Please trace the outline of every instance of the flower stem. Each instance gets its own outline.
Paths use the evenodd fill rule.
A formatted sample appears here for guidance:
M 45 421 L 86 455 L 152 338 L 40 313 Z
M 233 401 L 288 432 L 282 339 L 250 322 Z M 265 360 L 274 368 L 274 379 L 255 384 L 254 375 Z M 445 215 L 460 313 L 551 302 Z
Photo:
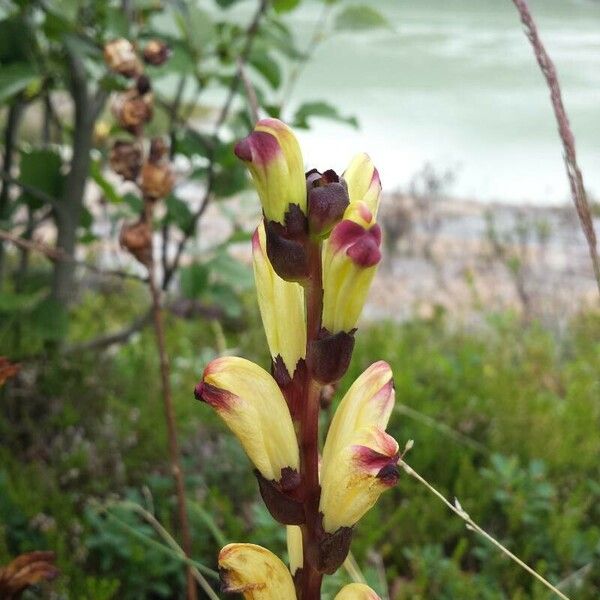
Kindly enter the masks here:
M 301 585 L 302 600 L 319 600 L 322 576 L 312 565 L 310 557 L 316 555 L 318 540 L 320 487 L 318 466 L 319 460 L 318 435 L 321 385 L 311 378 L 311 366 L 308 365 L 307 374 L 304 382 L 303 399 L 300 428 L 301 471 L 304 490 L 303 494 L 306 523 L 302 528 L 303 540 L 303 577 Z M 317 339 L 321 326 L 322 301 L 323 295 L 322 287 L 321 246 L 319 242 L 310 242 L 309 247 L 309 256 L 310 274 L 306 289 L 307 339 L 307 357 L 310 342 Z

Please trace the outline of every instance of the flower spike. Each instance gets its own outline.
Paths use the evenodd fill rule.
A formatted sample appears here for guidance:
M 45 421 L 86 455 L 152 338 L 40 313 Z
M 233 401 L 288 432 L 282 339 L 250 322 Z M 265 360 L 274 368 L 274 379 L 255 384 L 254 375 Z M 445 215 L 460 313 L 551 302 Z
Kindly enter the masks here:
M 291 575 L 281 560 L 267 549 L 257 545 L 245 543 L 235 543 L 225 546 L 220 552 L 218 561 L 222 584 L 222 590 L 227 593 L 235 593 L 242 594 L 245 600 L 296 600 L 296 593 Z
M 365 584 L 359 583 L 353 583 L 345 586 L 341 589 L 339 593 L 335 596 L 334 600 L 381 600 L 380 596 L 375 593 L 375 591 Z
M 235 146 L 235 155 L 246 163 L 251 173 L 258 192 L 266 219 L 284 225 L 286 214 L 292 205 L 297 205 L 302 213 L 306 216 L 306 189 L 303 160 L 299 144 L 292 130 L 280 120 L 268 118 L 258 121 L 254 131 Z
M 398 443 L 385 431 L 394 403 L 394 391 L 391 369 L 387 363 L 379 361 L 367 369 L 352 385 L 342 400 L 336 412 L 327 435 L 322 461 L 320 510 L 323 515 L 323 527 L 327 533 L 334 533 L 341 528 L 354 526 L 358 521 L 374 504 L 381 493 L 396 484 L 399 474 L 397 463 L 399 452 Z
M 300 359 L 305 358 L 306 346 L 306 326 L 303 287 L 297 283 L 285 281 L 276 273 L 267 255 L 265 227 L 262 222 L 255 232 L 252 241 L 253 260 L 254 274 L 259 307 L 271 355 L 275 365 L 282 360 L 288 376 L 292 378 Z
M 285 399 L 272 376 L 259 366 L 245 359 L 237 357 L 223 357 L 211 361 L 205 369 L 202 380 L 195 388 L 195 398 L 204 401 L 213 407 L 239 440 L 248 456 L 264 479 L 277 482 L 290 478 L 290 473 L 299 471 L 299 452 L 293 425 Z

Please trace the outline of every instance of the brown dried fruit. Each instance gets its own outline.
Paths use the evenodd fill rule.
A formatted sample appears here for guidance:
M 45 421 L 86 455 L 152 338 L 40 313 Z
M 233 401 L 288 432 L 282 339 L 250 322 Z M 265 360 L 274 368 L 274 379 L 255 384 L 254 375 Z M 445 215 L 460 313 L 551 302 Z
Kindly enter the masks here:
M 120 126 L 131 133 L 135 135 L 139 134 L 143 125 L 152 118 L 153 110 L 153 94 L 151 93 L 140 95 L 136 89 L 131 89 L 117 97 L 112 107 L 112 111 Z
M 107 43 L 104 48 L 104 58 L 108 68 L 115 72 L 127 77 L 134 77 L 140 74 L 142 70 L 142 66 L 137 56 L 133 45 L 127 39 L 121 38 Z
M 160 163 L 146 162 L 142 168 L 140 187 L 145 198 L 154 201 L 168 196 L 173 188 L 174 182 L 174 177 L 169 163 Z
M 20 369 L 20 365 L 11 362 L 8 358 L 0 356 L 0 387 L 9 379 L 13 377 L 17 374 Z
M 154 66 L 159 66 L 165 63 L 170 56 L 171 50 L 164 41 L 154 39 L 156 40 L 150 40 L 145 47 L 143 53 L 144 60 L 145 62 Z
M 32 552 L 20 555 L 5 567 L 0 568 L 0 598 L 7 600 L 12 600 L 18 598 L 23 591 L 32 586 L 42 581 L 49 581 L 55 578 L 59 572 L 55 565 L 55 556 L 53 552 L 37 551 Z
M 125 223 L 122 228 L 120 234 L 120 243 L 122 247 L 128 251 L 141 263 L 146 266 L 151 265 L 152 255 L 152 232 L 148 222 L 143 220 L 133 223 Z
M 138 144 L 124 140 L 118 140 L 114 142 L 109 158 L 110 165 L 114 172 L 120 175 L 126 180 L 135 181 L 140 171 L 142 163 L 142 150 Z

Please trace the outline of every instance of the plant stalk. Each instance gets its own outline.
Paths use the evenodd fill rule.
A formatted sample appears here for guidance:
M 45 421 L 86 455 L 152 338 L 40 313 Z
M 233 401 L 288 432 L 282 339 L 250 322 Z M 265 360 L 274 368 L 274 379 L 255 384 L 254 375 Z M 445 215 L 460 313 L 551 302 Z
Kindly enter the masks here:
M 307 374 L 304 386 L 300 434 L 301 470 L 306 524 L 302 527 L 303 549 L 303 564 L 301 590 L 303 600 L 319 600 L 323 575 L 311 565 L 311 556 L 316 556 L 320 524 L 319 509 L 320 488 L 319 481 L 319 449 L 318 445 L 319 419 L 321 385 L 310 377 L 311 368 L 308 364 Z M 307 329 L 307 357 L 311 341 L 317 339 L 321 326 L 322 302 L 323 295 L 322 286 L 321 243 L 309 242 L 310 275 L 305 289 L 306 297 Z
M 185 487 L 183 473 L 180 460 L 180 450 L 178 442 L 170 380 L 170 366 L 165 341 L 164 326 L 161 308 L 161 292 L 156 282 L 154 252 L 152 248 L 149 269 L 149 286 L 152 302 L 152 318 L 159 357 L 162 392 L 167 429 L 169 458 L 176 491 L 178 516 L 179 525 L 181 530 L 182 546 L 187 558 L 191 558 L 192 540 L 185 498 Z M 187 577 L 187 600 L 197 600 L 197 590 L 194 575 L 192 568 L 188 565 L 186 573 Z M 146 217 L 151 223 L 152 217 L 152 210 L 151 203 L 146 201 Z

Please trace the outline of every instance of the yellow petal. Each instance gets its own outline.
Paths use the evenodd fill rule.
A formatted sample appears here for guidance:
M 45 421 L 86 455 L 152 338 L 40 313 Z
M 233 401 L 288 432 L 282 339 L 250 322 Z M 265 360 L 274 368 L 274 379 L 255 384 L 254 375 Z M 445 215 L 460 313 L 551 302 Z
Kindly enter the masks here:
M 286 281 L 276 274 L 268 258 L 266 248 L 266 237 L 264 225 L 262 222 L 253 236 L 253 261 L 255 281 L 259 307 L 271 355 L 275 361 L 279 355 L 286 366 L 288 373 L 292 378 L 299 360 L 305 357 L 306 347 L 306 330 L 304 292 L 300 284 Z
M 299 450 L 293 425 L 286 401 L 272 376 L 262 368 L 248 360 L 237 357 L 221 357 L 210 362 L 205 369 L 202 381 L 196 386 L 195 395 L 212 406 L 218 413 L 239 440 L 250 459 L 262 475 L 269 481 L 280 481 L 282 469 L 290 468 L 299 471 Z
M 374 221 L 372 214 L 365 204 L 360 202 L 349 206 L 342 221 L 334 227 L 328 240 L 324 243 L 323 256 L 323 303 L 322 324 L 330 333 L 349 332 L 355 328 L 361 313 L 381 256 L 381 229 Z
M 243 543 L 235 543 L 225 546 L 220 552 L 218 561 L 223 585 L 223 591 L 242 594 L 246 600 L 297 600 L 291 575 L 281 560 L 268 550 L 258 545 Z
M 251 173 L 260 198 L 264 213 L 268 220 L 275 221 L 284 224 L 285 215 L 292 203 L 298 205 L 302 213 L 306 214 L 307 203 L 306 196 L 306 186 L 303 160 L 299 144 L 292 130 L 282 122 L 276 119 L 263 119 L 258 122 L 253 132 L 246 138 L 238 143 L 235 148 L 236 155 L 246 163 Z
M 381 189 L 381 184 L 378 172 L 370 158 L 367 154 L 362 153 L 353 158 L 343 175 L 348 187 L 348 192 L 351 203 L 363 201 L 367 205 L 375 217 L 377 214 Z
M 296 571 L 303 567 L 303 553 L 302 532 L 300 526 L 291 525 L 287 525 L 286 530 L 287 545 L 289 560 L 289 566 L 292 576 L 295 575 Z
M 325 531 L 333 533 L 341 527 L 351 527 L 372 507 L 381 493 L 396 483 L 398 477 L 397 462 L 399 449 L 396 441 L 384 431 L 394 405 L 394 392 L 391 369 L 387 363 L 381 361 L 372 365 L 355 381 L 338 406 L 326 437 L 321 470 L 321 489 L 320 511 L 323 515 L 323 524 Z
M 358 583 L 354 583 L 344 586 L 339 593 L 335 596 L 334 600 L 381 600 L 379 596 L 368 586 L 366 584 Z

